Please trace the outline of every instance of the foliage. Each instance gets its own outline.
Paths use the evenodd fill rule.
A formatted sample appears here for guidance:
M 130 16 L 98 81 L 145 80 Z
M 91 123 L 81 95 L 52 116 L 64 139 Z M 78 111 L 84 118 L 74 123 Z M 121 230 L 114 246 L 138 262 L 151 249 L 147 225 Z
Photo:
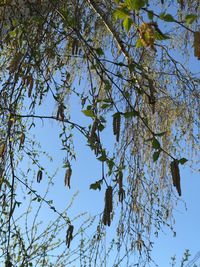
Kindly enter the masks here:
M 110 244 L 110 249 L 120 256 L 112 266 L 118 266 L 136 252 L 140 266 L 145 266 L 146 262 L 151 260 L 150 252 L 152 248 L 151 236 L 165 226 L 172 228 L 173 209 L 178 197 L 173 186 L 181 197 L 181 172 L 183 164 L 191 163 L 198 148 L 199 80 L 198 75 L 192 72 L 191 61 L 200 59 L 198 19 L 199 0 L 155 1 L 142 0 L 108 1 L 78 0 L 74 1 L 50 0 L 27 1 L 23 0 L 4 0 L 0 5 L 1 31 L 0 69 L 1 75 L 0 105 L 1 135 L 0 147 L 1 167 L 1 227 L 2 261 L 6 262 L 6 266 L 36 266 L 35 262 L 41 266 L 65 266 L 70 262 L 68 257 L 75 255 L 68 249 L 73 243 L 73 235 L 80 237 L 80 251 L 84 264 L 88 266 L 96 266 L 109 258 L 109 252 L 102 258 L 103 237 L 109 226 L 114 227 L 116 232 L 115 238 Z M 64 182 L 70 189 L 73 176 L 72 164 L 76 158 L 73 146 L 73 134 L 78 131 L 102 166 L 102 179 L 93 182 L 88 189 L 100 191 L 105 196 L 104 211 L 89 222 L 82 222 L 76 229 L 65 211 L 59 213 L 52 203 L 33 188 L 34 182 L 26 177 L 28 173 L 36 172 L 37 182 L 41 184 L 45 174 L 51 184 L 51 177 L 41 163 L 42 154 L 38 144 L 41 136 L 34 139 L 32 134 L 37 125 L 37 120 L 50 120 L 59 123 L 60 129 L 58 135 L 62 144 L 62 150 L 66 152 L 64 163 L 65 172 Z M 15 215 L 17 207 L 25 204 L 16 200 L 22 194 L 31 196 L 27 212 L 20 219 L 28 225 L 27 215 L 31 213 L 30 208 L 36 202 L 40 206 L 46 203 L 59 217 L 38 236 L 37 211 L 31 229 L 21 230 L 20 221 Z M 78 97 L 81 104 L 75 108 L 87 119 L 83 125 L 71 119 L 69 107 L 73 96 Z M 57 262 L 51 256 L 57 248 L 64 244 L 64 240 L 57 240 L 57 233 L 62 230 L 66 232 L 66 244 L 62 254 L 58 249 Z M 98 225 L 92 238 L 84 239 L 81 234 L 94 223 Z M 106 141 L 105 131 L 114 138 L 109 145 Z M 27 171 L 23 164 L 29 160 L 33 164 Z M 113 226 L 112 220 L 117 222 L 117 227 Z M 53 102 L 48 108 L 43 105 Z M 190 54 L 194 50 L 195 59 Z

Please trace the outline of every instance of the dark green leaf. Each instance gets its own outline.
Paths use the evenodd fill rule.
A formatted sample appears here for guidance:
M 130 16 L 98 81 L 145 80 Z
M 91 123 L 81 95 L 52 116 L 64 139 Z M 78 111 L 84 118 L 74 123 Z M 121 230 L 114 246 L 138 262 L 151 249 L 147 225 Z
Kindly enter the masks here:
M 136 48 L 140 48 L 144 46 L 144 45 L 141 38 L 138 38 L 136 42 Z
M 160 144 L 158 140 L 155 138 L 153 138 L 152 145 L 153 148 L 155 149 L 159 149 L 160 148 Z
M 125 9 L 119 8 L 121 9 L 117 9 L 113 14 L 113 15 L 116 20 L 119 19 L 124 19 L 130 16 L 129 12 Z
M 107 156 L 104 154 L 101 155 L 101 156 L 97 158 L 98 160 L 103 162 L 107 160 Z
M 123 25 L 126 31 L 129 32 L 130 29 L 132 24 L 132 20 L 128 17 L 123 20 Z
M 124 117 L 126 118 L 135 117 L 133 116 L 138 116 L 139 113 L 137 111 L 133 110 L 132 111 L 123 113 Z
M 94 112 L 91 110 L 82 110 L 83 114 L 88 117 L 93 117 L 91 118 L 95 117 Z
M 138 10 L 145 6 L 145 1 L 143 0 L 127 0 L 124 2 L 128 5 L 127 6 L 129 9 Z
M 102 48 L 98 47 L 100 48 L 96 48 L 96 52 L 99 56 L 103 56 L 104 54 L 104 50 L 103 52 Z
M 149 20 L 153 20 L 154 15 L 153 12 L 154 11 L 149 10 L 148 12 L 148 16 Z
M 189 25 L 193 23 L 198 17 L 196 14 L 190 14 L 186 15 L 185 19 L 187 24 Z
M 184 164 L 188 161 L 186 158 L 181 158 L 179 161 L 179 163 L 183 165 Z
M 159 136 L 159 137 L 163 136 L 168 132 L 164 131 L 166 132 L 163 132 L 155 134 L 155 136 Z
M 167 22 L 174 22 L 175 20 L 171 14 L 169 14 L 161 13 L 160 15 L 160 19 L 161 19 Z
M 101 107 L 102 109 L 106 109 L 112 107 L 112 104 L 102 104 Z
M 158 159 L 161 151 L 159 150 L 160 151 L 155 151 L 153 154 L 153 160 L 155 163 Z
M 94 183 L 90 185 L 90 189 L 95 190 L 97 190 L 97 188 L 100 192 L 101 188 L 101 184 L 103 183 L 102 179 L 100 180 L 99 180 Z

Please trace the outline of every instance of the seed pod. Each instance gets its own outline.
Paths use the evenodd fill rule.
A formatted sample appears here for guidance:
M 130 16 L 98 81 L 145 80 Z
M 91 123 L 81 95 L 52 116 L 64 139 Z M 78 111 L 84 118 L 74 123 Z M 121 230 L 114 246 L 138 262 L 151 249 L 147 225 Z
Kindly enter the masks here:
M 70 184 L 72 172 L 71 166 L 68 160 L 67 162 L 67 167 L 65 175 L 65 181 L 64 179 L 65 186 L 68 186 L 70 190 L 71 185 L 70 187 Z
M 42 171 L 43 170 L 39 170 L 37 174 L 37 182 L 40 183 L 42 179 L 43 174 Z
M 73 238 L 73 234 L 74 226 L 73 225 L 69 225 L 68 230 L 67 228 L 66 239 L 66 244 L 69 249 L 70 245 L 70 244 Z
M 199 61 L 200 59 L 200 31 L 196 32 L 194 32 L 194 56 L 198 58 Z
M 178 193 L 180 197 L 181 195 L 181 190 L 180 177 L 180 173 L 178 164 L 179 164 L 178 160 L 173 160 L 175 161 L 171 162 L 170 166 L 171 168 L 171 172 L 172 176 L 173 184 L 176 188 L 176 189 Z

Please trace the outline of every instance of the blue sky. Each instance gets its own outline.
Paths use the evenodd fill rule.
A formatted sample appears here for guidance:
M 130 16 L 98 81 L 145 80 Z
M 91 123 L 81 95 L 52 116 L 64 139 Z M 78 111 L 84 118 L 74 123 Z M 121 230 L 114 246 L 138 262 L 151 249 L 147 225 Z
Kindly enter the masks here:
M 69 204 L 73 195 L 78 191 L 78 194 L 68 214 L 71 219 L 81 212 L 86 212 L 91 215 L 102 212 L 103 208 L 103 199 L 104 197 L 102 192 L 89 190 L 90 184 L 101 178 L 101 166 L 100 162 L 96 160 L 93 154 L 85 143 L 85 139 L 78 133 L 76 133 L 74 143 L 77 159 L 72 163 L 73 171 L 70 190 L 64 186 L 64 176 L 65 172 L 63 168 L 63 159 L 65 156 L 65 152 L 61 151 L 61 144 L 58 135 L 59 128 L 58 123 L 46 120 L 44 124 L 38 119 L 34 132 L 39 138 L 43 149 L 53 156 L 53 161 L 49 163 L 45 158 L 41 159 L 41 163 L 52 175 L 57 168 L 58 170 L 54 180 L 54 184 L 49 193 L 48 199 L 53 199 L 56 208 L 61 211 Z M 192 173 L 186 163 L 185 166 L 181 166 L 182 192 L 184 202 L 180 202 L 176 208 L 174 213 L 176 237 L 173 237 L 173 233 L 164 227 L 162 232 L 160 232 L 158 238 L 153 237 L 154 246 L 152 252 L 152 256 L 156 264 L 160 267 L 166 267 L 170 266 L 170 258 L 177 254 L 177 267 L 179 267 L 185 249 L 189 249 L 192 255 L 191 260 L 200 249 L 199 243 L 200 229 L 199 225 L 200 219 L 200 196 L 199 192 L 200 188 L 200 181 L 197 173 Z M 54 213 L 44 205 L 43 213 L 40 218 L 46 223 L 45 218 L 48 213 L 48 218 L 54 219 Z M 88 120 L 80 113 L 74 114 L 75 118 L 83 124 Z M 35 184 L 36 188 L 42 191 L 46 185 L 45 176 L 40 185 Z M 46 108 L 45 112 L 48 113 L 52 107 L 50 99 L 46 103 Z M 108 142 L 113 138 L 109 133 L 105 136 Z M 70 108 L 73 109 L 75 104 Z M 106 241 L 109 242 L 109 237 Z M 152 267 L 156 265 L 151 264 Z
M 56 208 L 61 211 L 69 204 L 74 194 L 78 193 L 72 206 L 68 212 L 69 218 L 74 218 L 78 213 L 85 212 L 92 215 L 103 211 L 104 196 L 103 192 L 89 190 L 90 184 L 101 179 L 101 163 L 95 159 L 94 155 L 86 144 L 85 140 L 79 133 L 75 133 L 74 143 L 77 160 L 72 162 L 73 172 L 70 190 L 64 186 L 64 180 L 65 170 L 62 168 L 65 152 L 61 150 L 62 146 L 58 136 L 59 132 L 58 123 L 46 120 L 43 124 L 40 120 L 37 120 L 36 127 L 33 131 L 37 139 L 41 142 L 42 150 L 46 151 L 53 156 L 53 161 L 48 161 L 45 157 L 41 157 L 41 164 L 52 176 L 57 170 L 54 180 L 54 184 L 51 188 L 47 199 L 53 199 Z M 160 267 L 166 267 L 170 266 L 170 258 L 177 254 L 177 267 L 179 267 L 185 249 L 189 249 L 192 255 L 191 260 L 200 249 L 199 239 L 200 237 L 200 229 L 199 225 L 200 219 L 200 181 L 197 173 L 192 173 L 187 164 L 181 167 L 182 191 L 182 200 L 186 202 L 187 210 L 184 203 L 180 201 L 175 209 L 174 217 L 175 221 L 174 227 L 176 232 L 176 237 L 173 237 L 173 233 L 165 228 L 159 234 L 158 238 L 153 237 L 154 246 L 152 252 L 152 256 L 156 264 Z M 77 100 L 71 103 L 72 119 L 74 119 L 82 124 L 86 124 L 90 119 L 86 119 L 77 107 Z M 38 115 L 45 114 L 50 116 L 55 104 L 48 97 L 41 109 L 37 110 Z M 39 218 L 43 220 L 44 226 L 47 222 L 46 217 L 49 219 L 54 219 L 54 214 L 44 203 L 43 213 Z M 39 185 L 35 183 L 33 184 L 35 188 L 42 192 L 46 186 L 48 178 L 44 175 L 42 182 Z M 196 73 L 199 68 L 200 64 L 192 57 L 190 66 Z M 104 137 L 107 143 L 112 146 L 113 136 L 107 131 Z M 106 242 L 110 242 L 108 236 Z M 34 170 L 37 172 L 37 168 Z M 152 267 L 155 265 L 151 264 Z

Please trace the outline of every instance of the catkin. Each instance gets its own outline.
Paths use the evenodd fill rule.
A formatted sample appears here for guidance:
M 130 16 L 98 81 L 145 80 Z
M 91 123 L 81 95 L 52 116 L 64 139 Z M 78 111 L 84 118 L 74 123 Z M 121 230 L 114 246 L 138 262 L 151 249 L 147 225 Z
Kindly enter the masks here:
M 72 172 L 71 166 L 69 162 L 67 162 L 67 169 L 66 169 L 64 182 L 65 186 L 68 186 L 70 190 L 71 185 L 70 184 Z
M 42 171 L 43 170 L 39 170 L 37 174 L 37 182 L 40 183 L 42 179 L 43 174 Z
M 113 134 L 116 135 L 116 139 L 117 143 L 119 141 L 120 133 L 121 120 L 121 116 L 120 113 L 116 113 L 115 115 L 114 113 L 113 120 Z
M 113 190 L 111 186 L 108 186 L 107 190 L 106 188 L 105 199 L 105 204 L 103 216 L 103 221 L 104 225 L 106 225 L 110 226 L 111 222 L 111 214 L 113 210 L 113 195 L 112 197 L 113 192 L 112 192 Z
M 194 56 L 198 58 L 199 61 L 200 59 L 200 31 L 196 32 L 194 32 Z
M 176 189 L 178 193 L 180 197 L 181 195 L 181 191 L 180 176 L 179 165 L 177 164 L 179 164 L 178 160 L 173 160 L 175 161 L 171 162 L 170 167 L 171 167 L 171 171 L 173 184 L 176 188 Z
M 69 225 L 68 230 L 67 228 L 66 239 L 66 243 L 68 249 L 70 246 L 70 244 L 73 238 L 73 234 L 74 226 L 73 225 Z

